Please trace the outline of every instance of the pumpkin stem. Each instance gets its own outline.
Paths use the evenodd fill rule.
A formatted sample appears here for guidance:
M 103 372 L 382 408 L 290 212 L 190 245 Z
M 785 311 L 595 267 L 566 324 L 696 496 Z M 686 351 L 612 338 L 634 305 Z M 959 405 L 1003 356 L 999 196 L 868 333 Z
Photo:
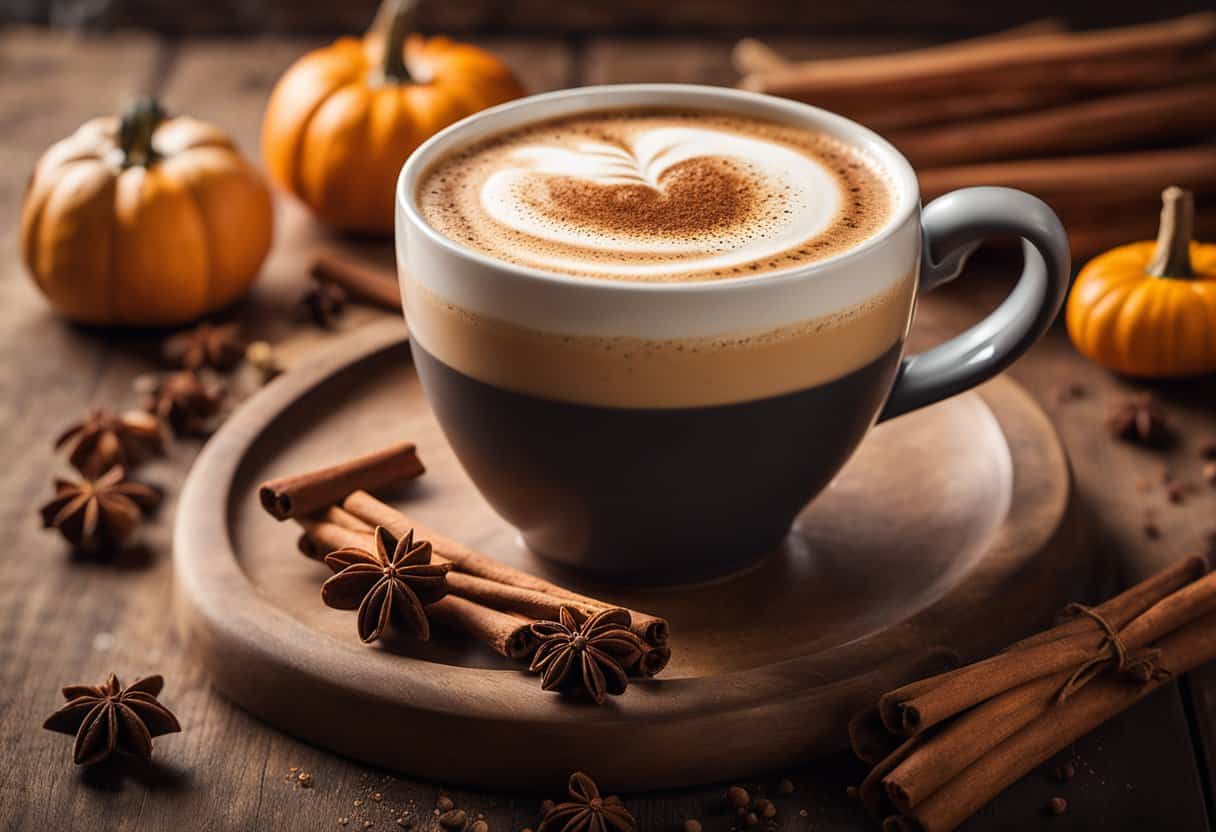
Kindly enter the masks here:
M 1172 185 L 1163 192 L 1163 206 L 1156 246 L 1147 269 L 1148 274 L 1158 277 L 1175 278 L 1190 278 L 1194 276 L 1189 249 L 1193 234 L 1194 212 L 1193 194 L 1187 190 Z
M 384 0 L 375 17 L 372 29 L 382 34 L 384 51 L 380 71 L 380 80 L 384 83 L 407 84 L 413 81 L 404 61 L 404 46 L 406 38 L 413 29 L 417 0 Z
M 118 133 L 119 148 L 122 152 L 122 167 L 149 166 L 155 161 L 156 154 L 152 145 L 153 134 L 161 122 L 166 118 L 167 114 L 155 97 L 145 96 L 136 99 L 129 104 L 121 115 Z

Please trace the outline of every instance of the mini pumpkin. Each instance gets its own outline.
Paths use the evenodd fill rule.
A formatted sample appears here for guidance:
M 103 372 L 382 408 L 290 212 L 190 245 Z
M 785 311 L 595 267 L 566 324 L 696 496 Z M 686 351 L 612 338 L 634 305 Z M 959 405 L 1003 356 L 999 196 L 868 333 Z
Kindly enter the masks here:
M 239 154 L 232 140 L 215 126 L 185 116 L 169 117 L 154 98 L 142 98 L 132 103 L 121 116 L 90 119 L 71 136 L 51 146 L 37 164 L 24 198 L 20 231 L 23 258 L 34 281 L 55 308 L 69 319 L 88 324 L 173 325 L 196 319 L 227 304 L 243 294 L 255 278 L 272 242 L 273 212 L 269 190 L 257 170 Z
M 521 96 L 524 90 L 506 65 L 485 50 L 442 37 L 423 38 L 410 32 L 414 0 L 386 0 L 371 30 L 361 39 L 346 37 L 301 57 L 283 74 L 271 96 L 263 122 L 263 153 L 272 181 L 299 197 L 324 224 L 345 231 L 376 234 L 391 233 L 394 220 L 394 193 L 398 173 L 411 152 L 437 131 L 482 109 Z
M 1075 346 L 1086 357 L 1116 372 L 1139 377 L 1166 377 L 1195 375 L 1216 371 L 1216 245 L 1193 242 L 1194 206 L 1192 193 L 1173 186 L 1164 192 L 1160 229 L 1156 242 L 1144 241 L 1118 247 L 1093 258 L 1078 274 L 1067 305 L 1066 326 Z

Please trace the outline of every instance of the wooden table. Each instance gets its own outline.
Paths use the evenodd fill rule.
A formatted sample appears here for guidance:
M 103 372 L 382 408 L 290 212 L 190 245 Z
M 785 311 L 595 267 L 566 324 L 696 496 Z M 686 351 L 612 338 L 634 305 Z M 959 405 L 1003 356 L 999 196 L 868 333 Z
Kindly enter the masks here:
M 169 499 L 137 547 L 112 564 L 99 564 L 73 557 L 57 536 L 40 530 L 36 512 L 64 464 L 51 449 L 53 437 L 88 405 L 132 406 L 132 378 L 157 367 L 158 333 L 102 333 L 67 325 L 53 314 L 21 272 L 16 227 L 23 186 L 38 153 L 90 116 L 113 109 L 134 92 L 159 92 L 171 108 L 221 123 L 255 156 L 262 107 L 275 77 L 312 42 L 288 40 L 169 42 L 133 33 L 83 40 L 31 28 L 0 31 L 0 356 L 0 429 L 4 450 L 2 524 L 13 536 L 0 564 L 0 827 L 18 829 L 182 829 L 341 828 L 392 828 L 403 810 L 419 816 L 418 829 L 436 829 L 430 812 L 444 785 L 399 780 L 304 745 L 255 721 L 214 693 L 175 635 L 171 611 L 170 529 L 176 491 L 198 447 L 177 441 L 168 457 L 141 472 L 167 488 Z M 1216 436 L 1216 395 L 1211 378 L 1154 387 L 1180 428 L 1181 442 L 1168 453 L 1156 454 L 1110 441 L 1101 426 L 1106 407 L 1134 387 L 1080 360 L 1058 327 L 1011 371 L 1054 417 L 1075 466 L 1077 488 L 1091 512 L 1096 541 L 1110 557 L 1109 581 L 1121 582 L 1204 546 L 1216 523 L 1216 491 L 1204 484 L 1181 505 L 1168 504 L 1159 482 L 1162 465 L 1199 484 L 1197 445 Z M 1034 773 L 1006 792 L 967 826 L 973 829 L 1208 829 L 1216 764 L 1216 668 L 1208 667 L 1154 696 L 1077 744 L 1078 776 L 1067 785 Z M 40 730 L 41 721 L 58 706 L 61 684 L 100 681 L 112 668 L 126 678 L 159 671 L 168 679 L 164 699 L 178 714 L 185 732 L 158 740 L 155 766 L 125 779 L 73 770 L 68 738 Z M 727 40 L 597 38 L 569 41 L 496 37 L 484 41 L 510 61 L 534 90 L 589 83 L 658 80 L 731 83 Z M 334 336 L 301 324 L 293 312 L 308 250 L 324 239 L 296 206 L 280 201 L 278 244 L 253 295 L 233 311 L 250 336 L 276 341 L 289 364 Z M 864 829 L 863 815 L 845 797 L 845 786 L 858 781 L 863 770 L 843 755 L 795 770 L 755 773 L 771 796 L 778 778 L 791 777 L 798 790 L 779 799 L 778 830 Z M 967 278 L 925 300 L 916 338 L 930 340 L 957 329 L 995 303 L 1006 291 L 1012 264 L 997 254 L 983 259 Z M 627 797 L 644 830 L 678 829 L 685 818 L 701 817 L 707 830 L 727 830 L 734 820 L 719 808 L 723 783 L 695 790 Z M 494 831 L 534 825 L 538 796 L 505 796 L 450 790 L 445 792 L 471 813 L 484 813 Z M 794 55 L 870 51 L 907 45 L 908 40 L 860 41 L 837 38 L 779 45 Z M 1068 799 L 1070 814 L 1048 819 L 1041 807 L 1055 794 Z M 1151 507 L 1164 535 L 1147 541 L 1140 526 Z M 354 308 L 339 327 L 350 328 L 384 313 Z M 1087 389 L 1083 398 L 1061 403 L 1056 392 L 1073 381 Z M 387 244 L 361 244 L 362 254 L 389 263 Z M 289 778 L 293 767 L 312 773 L 314 786 L 306 790 Z M 470 747 L 470 764 L 500 750 Z

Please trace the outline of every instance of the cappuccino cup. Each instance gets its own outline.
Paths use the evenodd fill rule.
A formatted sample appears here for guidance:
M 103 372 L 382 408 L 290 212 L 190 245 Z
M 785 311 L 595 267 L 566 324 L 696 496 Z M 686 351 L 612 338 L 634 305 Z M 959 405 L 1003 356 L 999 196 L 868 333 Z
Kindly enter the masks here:
M 779 547 L 798 513 L 832 480 L 874 424 L 964 391 L 1002 371 L 1046 331 L 1064 301 L 1069 275 L 1068 239 L 1056 215 L 1034 196 L 1004 188 L 969 188 L 942 196 L 922 209 L 915 172 L 892 145 L 853 121 L 801 103 L 724 88 L 649 84 L 573 89 L 526 98 L 481 112 L 442 131 L 415 151 L 400 173 L 396 205 L 396 240 L 402 298 L 417 373 L 439 424 L 475 486 L 536 554 L 608 580 L 657 584 L 701 580 L 739 569 Z M 967 257 L 990 235 L 1022 239 L 1022 276 L 999 307 L 967 331 L 920 354 L 904 354 L 917 296 L 957 277 Z

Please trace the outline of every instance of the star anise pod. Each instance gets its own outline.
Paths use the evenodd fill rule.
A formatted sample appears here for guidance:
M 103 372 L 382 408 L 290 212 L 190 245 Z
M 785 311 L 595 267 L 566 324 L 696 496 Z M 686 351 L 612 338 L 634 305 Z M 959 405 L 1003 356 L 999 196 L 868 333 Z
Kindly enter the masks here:
M 630 630 L 630 615 L 625 609 L 606 609 L 589 616 L 580 625 L 570 608 L 560 607 L 558 622 L 540 621 L 531 625 L 531 630 L 540 642 L 529 669 L 542 674 L 542 690 L 555 690 L 568 693 L 583 690 L 598 704 L 603 702 L 608 694 L 618 695 L 624 692 L 628 684 L 627 668 L 637 662 L 646 649 L 640 638 Z
M 245 344 L 238 324 L 215 325 L 203 323 L 192 329 L 175 334 L 165 341 L 162 350 L 165 360 L 172 365 L 188 371 L 207 367 L 226 372 L 236 366 L 244 356 Z
M 123 466 L 115 466 L 98 478 L 77 480 L 55 479 L 56 496 L 40 508 L 44 528 L 54 528 L 76 548 L 87 551 L 110 550 L 118 547 L 129 537 L 138 525 L 143 512 L 152 510 L 159 504 L 161 496 L 158 491 L 144 484 L 126 480 Z
M 1135 396 L 1120 403 L 1109 412 L 1106 426 L 1113 437 L 1152 446 L 1160 446 L 1166 444 L 1172 436 L 1165 411 L 1147 394 Z
M 143 678 L 124 688 L 112 672 L 106 681 L 98 686 L 74 685 L 65 687 L 62 691 L 67 703 L 49 717 L 43 724 L 44 729 L 75 735 L 74 762 L 78 765 L 93 765 L 109 757 L 117 751 L 134 756 L 146 761 L 151 758 L 153 737 L 181 731 L 181 727 L 174 715 L 156 699 L 163 687 L 163 679 L 159 674 Z
M 428 541 L 415 542 L 412 530 L 399 540 L 382 526 L 375 529 L 375 551 L 371 552 L 358 548 L 342 548 L 327 555 L 324 562 L 336 573 L 322 585 L 322 599 L 326 605 L 339 609 L 357 609 L 358 634 L 364 643 L 370 643 L 380 638 L 390 625 L 398 632 L 428 640 L 430 632 L 425 607 L 445 596 L 447 592 L 446 576 L 451 564 L 431 564 L 432 548 Z
M 347 298 L 345 290 L 341 287 L 328 281 L 313 281 L 309 288 L 300 298 L 299 303 L 302 312 L 318 326 L 329 329 L 344 310 Z
M 151 414 L 139 411 L 116 414 L 104 408 L 90 408 L 81 420 L 68 427 L 55 441 L 55 448 L 69 447 L 69 462 L 85 476 L 96 476 L 116 465 L 132 466 L 148 458 L 163 453 L 164 442 L 159 421 Z
M 151 395 L 145 407 L 146 412 L 154 414 L 167 423 L 176 436 L 205 436 L 211 432 L 224 399 L 223 386 L 205 384 L 193 371 L 180 371 L 159 379 L 152 388 Z
M 537 832 L 635 832 L 636 822 L 617 796 L 601 797 L 599 789 L 590 776 L 581 772 L 576 772 L 570 776 L 568 790 L 571 800 L 548 808 L 539 822 Z

